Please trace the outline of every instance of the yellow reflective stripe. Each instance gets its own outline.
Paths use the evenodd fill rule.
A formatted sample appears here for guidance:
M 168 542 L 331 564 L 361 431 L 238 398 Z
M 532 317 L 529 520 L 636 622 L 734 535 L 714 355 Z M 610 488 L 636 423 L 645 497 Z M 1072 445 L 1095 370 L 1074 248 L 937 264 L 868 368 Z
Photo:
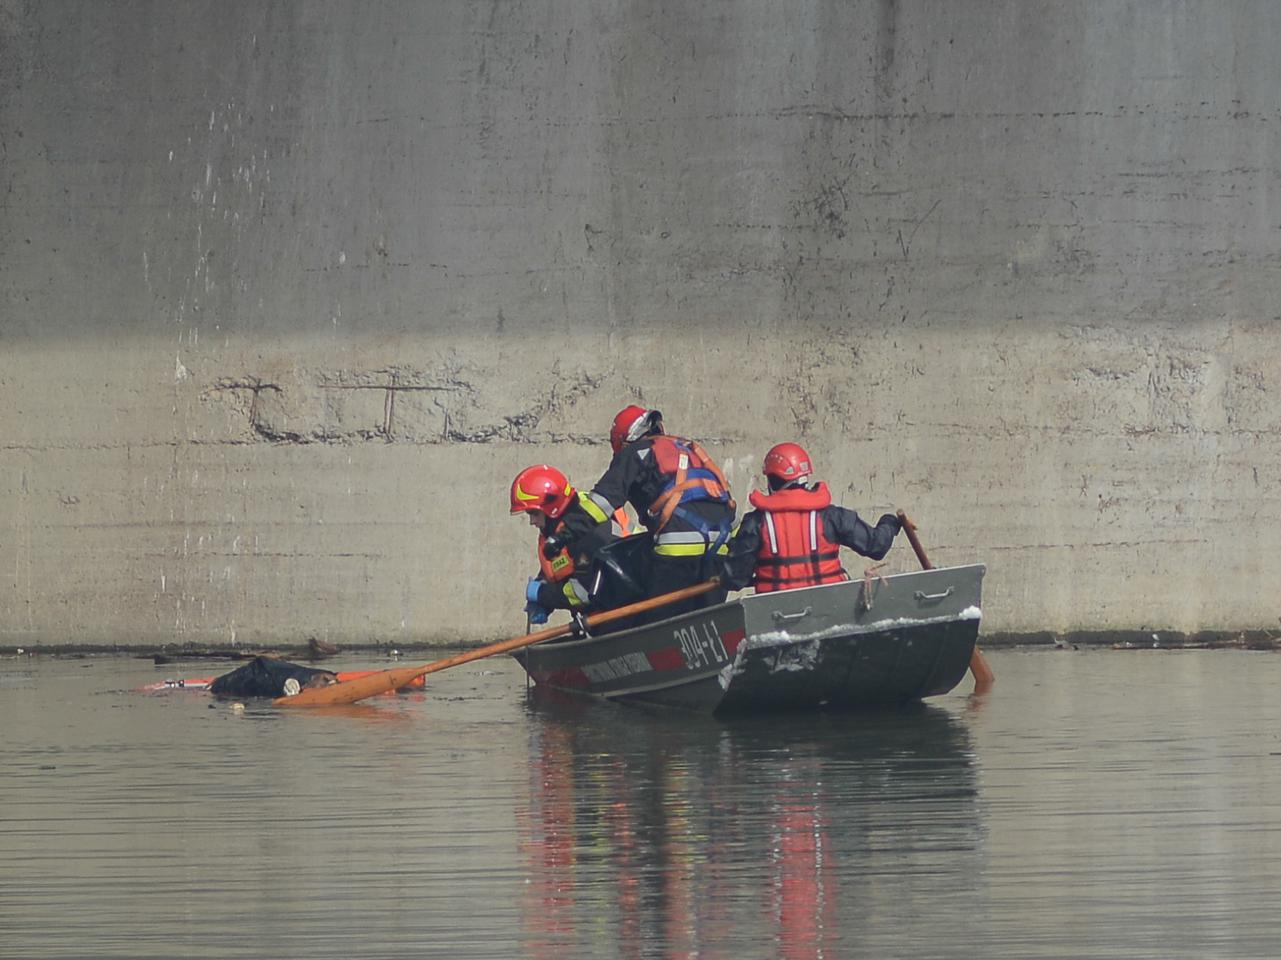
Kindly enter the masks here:
M 591 497 L 579 491 L 579 501 L 584 510 L 598 523 L 604 522 L 609 519 L 609 515 L 604 512 Z
M 562 591 L 567 600 L 572 607 L 586 604 L 589 598 L 585 593 L 580 585 L 571 579 L 566 581 L 562 587 Z
M 700 556 L 706 553 L 708 545 L 704 543 L 662 543 L 655 546 L 654 550 L 655 554 L 663 556 Z M 729 551 L 728 544 L 722 544 L 717 551 L 717 555 L 727 555 Z

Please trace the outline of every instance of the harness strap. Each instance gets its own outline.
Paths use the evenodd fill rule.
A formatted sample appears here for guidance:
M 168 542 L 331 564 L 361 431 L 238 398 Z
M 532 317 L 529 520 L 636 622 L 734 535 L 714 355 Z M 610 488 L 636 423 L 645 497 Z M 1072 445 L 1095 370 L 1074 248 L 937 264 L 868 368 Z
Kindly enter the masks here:
M 677 507 L 674 513 L 695 529 L 691 531 L 657 534 L 655 538 L 655 552 L 661 555 L 681 555 L 686 556 L 708 554 L 728 554 L 728 541 L 732 533 L 732 524 L 721 525 L 709 523 L 690 511 Z M 715 532 L 715 539 L 711 536 Z
M 658 496 L 648 509 L 648 513 L 658 521 L 654 529 L 659 532 L 665 527 L 681 504 L 691 499 L 709 499 L 727 503 L 731 510 L 736 510 L 736 506 L 729 494 L 729 486 L 720 469 L 696 441 L 673 437 L 669 440 L 679 449 L 676 472 L 672 484 Z M 701 466 L 690 470 L 690 456 L 691 452 L 701 462 Z M 700 494 L 696 496 L 688 496 L 692 493 Z

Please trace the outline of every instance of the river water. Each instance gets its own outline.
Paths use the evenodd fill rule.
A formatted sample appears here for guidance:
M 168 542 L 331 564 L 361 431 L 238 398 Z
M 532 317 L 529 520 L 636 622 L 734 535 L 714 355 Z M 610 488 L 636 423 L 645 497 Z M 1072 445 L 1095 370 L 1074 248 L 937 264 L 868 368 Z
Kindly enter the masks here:
M 0 956 L 7 958 L 223 957 L 840 958 L 1278 958 L 1281 946 L 1281 657 L 1248 651 L 987 651 L 999 682 L 980 700 L 963 687 L 918 709 L 872 716 L 793 717 L 735 722 L 528 694 L 520 668 L 508 659 L 481 661 L 431 676 L 427 690 L 324 712 L 287 711 L 252 702 L 242 710 L 190 690 L 148 695 L 131 689 L 163 677 L 210 673 L 208 665 L 156 668 L 147 660 L 115 658 L 0 660 Z

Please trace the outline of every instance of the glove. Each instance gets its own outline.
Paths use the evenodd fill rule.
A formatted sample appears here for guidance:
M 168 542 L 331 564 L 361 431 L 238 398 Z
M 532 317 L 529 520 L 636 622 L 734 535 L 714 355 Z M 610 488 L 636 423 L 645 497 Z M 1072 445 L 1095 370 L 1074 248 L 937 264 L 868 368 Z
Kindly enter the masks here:
M 550 536 L 545 539 L 542 550 L 544 557 L 549 560 L 554 559 L 560 552 L 563 547 L 563 541 L 558 537 L 554 536 Z
M 525 593 L 527 601 L 524 608 L 531 624 L 543 624 L 547 622 L 552 611 L 550 608 L 545 607 L 538 602 L 538 593 L 544 581 L 531 576 L 528 581 Z
M 879 519 L 877 525 L 892 524 L 896 535 L 902 528 L 902 522 L 896 515 L 887 513 L 882 515 Z

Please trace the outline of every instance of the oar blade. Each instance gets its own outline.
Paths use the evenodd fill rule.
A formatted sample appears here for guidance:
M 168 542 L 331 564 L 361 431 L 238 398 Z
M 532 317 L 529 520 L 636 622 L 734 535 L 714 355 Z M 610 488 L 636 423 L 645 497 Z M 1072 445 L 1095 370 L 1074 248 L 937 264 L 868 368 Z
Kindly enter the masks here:
M 984 693 L 994 684 L 995 676 L 977 644 L 973 649 L 969 670 L 975 679 L 975 693 Z M 920 541 L 916 526 L 902 509 L 896 511 L 903 529 L 923 569 L 929 570 L 934 568 Z
M 975 693 L 982 693 L 989 689 L 994 683 L 995 675 L 982 652 L 976 643 L 970 663 L 970 669 L 975 681 Z

